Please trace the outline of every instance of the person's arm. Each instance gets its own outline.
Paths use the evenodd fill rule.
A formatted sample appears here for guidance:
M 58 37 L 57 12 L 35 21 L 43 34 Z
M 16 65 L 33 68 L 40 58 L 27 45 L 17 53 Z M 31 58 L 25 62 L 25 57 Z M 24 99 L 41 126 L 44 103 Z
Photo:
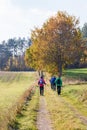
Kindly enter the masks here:
M 43 80 L 43 81 L 46 86 L 46 83 L 44 79 Z
M 57 77 L 54 82 L 56 85 L 57 79 Z
M 62 79 L 60 79 L 61 83 L 61 88 L 62 86 Z

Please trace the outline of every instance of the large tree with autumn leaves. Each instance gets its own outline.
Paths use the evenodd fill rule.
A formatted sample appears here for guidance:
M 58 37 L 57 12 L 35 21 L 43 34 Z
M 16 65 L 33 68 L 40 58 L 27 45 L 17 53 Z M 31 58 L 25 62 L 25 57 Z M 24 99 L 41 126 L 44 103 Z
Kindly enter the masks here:
M 32 30 L 31 37 L 32 43 L 31 47 L 27 50 L 25 55 L 25 59 L 27 62 L 27 64 L 36 69 L 42 70 L 46 69 L 48 71 L 54 71 L 62 73 L 62 68 L 67 64 L 69 64 L 78 60 L 80 60 L 81 57 L 83 52 L 84 46 L 84 42 L 82 38 L 81 32 L 78 25 L 79 24 L 79 20 L 74 16 L 70 16 L 68 13 L 59 11 L 57 14 L 46 21 L 41 28 L 34 28 L 36 29 Z

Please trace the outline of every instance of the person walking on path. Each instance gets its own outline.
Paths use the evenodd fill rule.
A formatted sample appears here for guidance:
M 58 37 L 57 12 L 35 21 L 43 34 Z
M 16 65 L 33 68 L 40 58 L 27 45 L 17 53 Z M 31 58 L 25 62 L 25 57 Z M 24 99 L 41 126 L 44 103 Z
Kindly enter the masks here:
M 61 94 L 61 90 L 62 84 L 61 74 L 59 74 L 55 81 L 56 86 L 57 88 L 57 92 L 59 96 Z
M 56 90 L 56 86 L 55 83 L 56 77 L 54 76 L 52 76 L 50 80 L 51 88 L 51 89 Z
M 38 83 L 40 90 L 40 95 L 44 95 L 44 85 L 46 85 L 45 81 L 42 75 L 40 79 L 39 79 Z

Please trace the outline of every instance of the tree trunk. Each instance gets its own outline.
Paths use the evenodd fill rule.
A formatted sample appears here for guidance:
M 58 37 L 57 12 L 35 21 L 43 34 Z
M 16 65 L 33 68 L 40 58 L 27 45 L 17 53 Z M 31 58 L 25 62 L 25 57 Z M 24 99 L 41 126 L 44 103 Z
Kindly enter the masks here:
M 43 76 L 43 71 L 42 70 L 38 70 L 38 73 L 40 77 Z
M 62 61 L 58 62 L 58 72 L 61 76 L 62 74 L 62 62 L 60 62 Z

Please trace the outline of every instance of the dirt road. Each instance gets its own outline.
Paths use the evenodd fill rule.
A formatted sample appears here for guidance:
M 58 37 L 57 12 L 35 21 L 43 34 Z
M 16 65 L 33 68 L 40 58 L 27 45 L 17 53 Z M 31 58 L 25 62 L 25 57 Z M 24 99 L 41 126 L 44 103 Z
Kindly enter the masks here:
M 49 114 L 46 108 L 46 101 L 44 96 L 41 96 L 40 99 L 40 104 L 38 113 L 37 122 L 37 126 L 38 130 L 52 130 L 52 126 L 51 121 L 49 117 Z

